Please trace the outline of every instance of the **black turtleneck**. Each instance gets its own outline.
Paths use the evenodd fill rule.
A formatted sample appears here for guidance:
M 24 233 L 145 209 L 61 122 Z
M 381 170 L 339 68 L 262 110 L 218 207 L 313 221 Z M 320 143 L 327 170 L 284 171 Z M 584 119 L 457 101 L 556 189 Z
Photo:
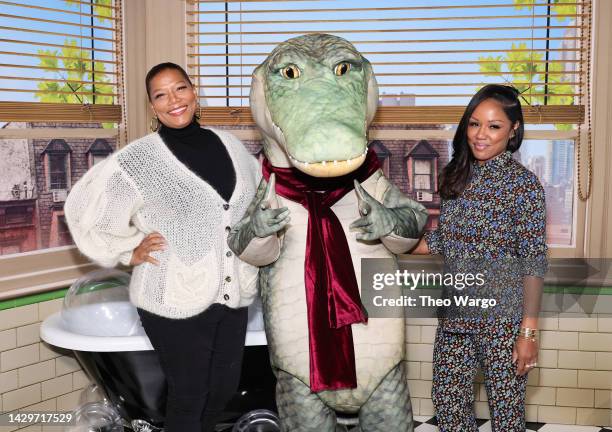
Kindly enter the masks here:
M 236 174 L 230 157 L 225 146 L 217 135 L 208 129 L 204 129 L 194 120 L 191 124 L 179 130 L 162 125 L 158 132 L 167 146 L 175 156 L 179 160 L 198 176 L 214 188 L 225 201 L 229 201 L 234 190 L 236 182 Z

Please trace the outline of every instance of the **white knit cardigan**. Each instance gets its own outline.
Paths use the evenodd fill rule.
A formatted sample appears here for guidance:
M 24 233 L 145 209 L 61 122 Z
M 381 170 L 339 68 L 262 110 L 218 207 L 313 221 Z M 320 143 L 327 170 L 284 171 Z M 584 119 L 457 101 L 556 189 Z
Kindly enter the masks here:
M 148 233 L 160 232 L 167 241 L 166 250 L 151 253 L 161 264 L 142 263 L 134 268 L 130 285 L 130 300 L 138 307 L 162 316 L 172 318 L 186 318 L 200 313 L 213 303 L 221 303 L 233 308 L 245 306 L 251 303 L 257 291 L 257 268 L 241 261 L 229 250 L 226 239 L 229 228 L 241 219 L 253 198 L 261 176 L 257 160 L 248 153 L 240 141 L 229 133 L 214 130 L 226 147 L 233 163 L 236 175 L 236 186 L 228 203 L 220 196 L 216 190 L 179 161 L 168 148 L 156 132 L 133 142 L 90 169 L 73 187 L 64 206 L 65 216 L 73 238 L 81 252 L 103 267 L 114 267 L 118 262 L 129 264 L 133 251 Z

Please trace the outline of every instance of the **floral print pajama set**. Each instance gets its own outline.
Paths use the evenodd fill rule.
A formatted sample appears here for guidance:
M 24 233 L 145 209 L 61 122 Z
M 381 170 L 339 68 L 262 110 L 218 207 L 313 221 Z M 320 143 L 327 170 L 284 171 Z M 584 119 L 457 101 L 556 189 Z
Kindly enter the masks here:
M 446 267 L 457 269 L 463 263 L 474 268 L 475 262 L 486 262 L 488 267 L 507 260 L 517 260 L 521 265 L 496 280 L 497 285 L 502 280 L 505 306 L 511 305 L 500 315 L 461 316 L 458 312 L 451 316 L 443 313 L 440 317 L 434 348 L 432 397 L 439 427 L 442 432 L 470 432 L 478 430 L 473 408 L 474 400 L 473 380 L 479 366 L 483 372 L 491 417 L 492 431 L 497 432 L 525 431 L 525 396 L 527 376 L 516 376 L 516 367 L 512 362 L 512 349 L 522 321 L 523 276 L 543 277 L 546 271 L 545 212 L 544 191 L 536 176 L 512 158 L 512 154 L 507 151 L 480 165 L 474 163 L 472 177 L 466 188 L 458 198 L 442 201 L 439 225 L 437 230 L 425 234 L 430 253 L 443 255 Z

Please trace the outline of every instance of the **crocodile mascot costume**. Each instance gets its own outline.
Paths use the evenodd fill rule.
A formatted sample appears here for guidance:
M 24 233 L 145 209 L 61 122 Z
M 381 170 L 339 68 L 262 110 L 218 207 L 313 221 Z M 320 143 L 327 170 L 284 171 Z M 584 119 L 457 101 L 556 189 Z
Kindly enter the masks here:
M 378 101 L 378 88 L 370 63 L 345 39 L 325 34 L 312 34 L 291 39 L 279 45 L 253 73 L 250 98 L 252 115 L 263 136 L 263 177 L 256 196 L 246 215 L 232 230 L 229 236 L 230 247 L 242 260 L 261 267 L 260 282 L 266 331 L 272 366 L 277 378 L 276 398 L 283 432 L 336 432 L 338 412 L 358 417 L 360 432 L 412 432 L 412 412 L 405 370 L 405 321 L 401 318 L 368 318 L 360 299 L 359 278 L 362 258 L 391 258 L 412 249 L 427 219 L 426 209 L 405 196 L 383 176 L 376 154 L 367 148 L 367 129 L 375 114 Z

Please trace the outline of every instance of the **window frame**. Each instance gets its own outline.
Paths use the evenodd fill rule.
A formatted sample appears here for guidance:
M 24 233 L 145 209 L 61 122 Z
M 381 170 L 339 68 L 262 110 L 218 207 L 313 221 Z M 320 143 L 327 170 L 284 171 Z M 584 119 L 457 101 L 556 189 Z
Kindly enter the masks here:
M 434 171 L 434 164 L 433 157 L 427 157 L 422 156 L 422 157 L 412 157 L 413 180 L 412 178 L 413 186 L 413 190 L 416 192 L 424 192 L 433 193 L 435 192 Z M 428 162 L 429 172 L 428 174 L 418 173 L 416 171 L 417 162 L 421 162 L 423 161 Z M 417 176 L 428 177 L 429 184 L 429 188 L 417 188 L 416 181 Z
M 406 130 L 401 128 L 381 130 L 375 127 L 382 125 L 392 125 L 413 124 L 410 119 L 419 119 L 419 125 L 457 124 L 465 108 L 464 106 L 379 106 L 368 135 L 369 140 L 400 140 L 443 139 L 452 140 L 453 132 L 430 129 Z M 574 191 L 573 222 L 574 243 L 570 246 L 561 246 L 553 245 L 550 249 L 550 257 L 582 257 L 589 255 L 585 224 L 587 208 L 591 206 L 593 200 L 586 204 L 580 200 Z M 216 127 L 254 124 L 248 107 L 204 107 L 202 124 Z M 523 106 L 523 113 L 527 130 L 529 124 L 544 124 L 559 123 L 559 113 L 554 106 Z M 576 139 L 577 135 L 576 131 L 552 131 L 526 130 L 524 140 Z M 565 106 L 563 117 L 567 123 L 576 123 L 585 118 L 584 108 L 578 105 L 569 107 Z M 594 29 L 591 54 L 594 60 L 598 55 L 605 59 L 605 51 L 600 51 L 597 43 L 602 34 L 601 24 L 606 22 L 599 20 L 599 28 L 593 23 Z M 596 76 L 602 79 L 611 68 L 602 62 L 597 65 L 599 70 L 592 69 L 591 74 L 593 78 L 591 85 L 594 89 Z M 256 132 L 231 130 L 243 140 L 258 140 L 261 136 Z M 602 9 L 601 0 L 593 0 L 592 10 L 594 14 Z M 586 144 L 588 136 L 582 127 L 581 142 Z M 576 177 L 576 162 L 574 162 L 574 177 Z M 197 54 L 194 48 L 190 54 Z M 598 62 L 592 61 L 593 67 Z M 598 144 L 593 139 L 593 146 Z M 578 185 L 575 180 L 575 191 Z M 608 98 L 612 97 L 609 93 Z
M 2 122 L 19 122 L 52 123 L 118 123 L 119 127 L 115 129 L 100 129 L 84 127 L 47 127 L 43 124 L 35 128 L 5 130 L 0 127 L 0 138 L 7 139 L 45 140 L 77 138 L 114 138 L 119 141 L 124 130 L 121 123 L 125 117 L 124 95 L 120 94 L 113 104 L 69 104 L 57 103 L 0 101 L 0 111 Z M 8 299 L 64 287 L 70 284 L 77 278 L 97 267 L 80 254 L 74 245 L 49 248 L 0 256 L 0 300 Z M 40 165 L 40 171 L 30 173 L 34 177 L 40 176 L 37 194 L 19 203 L 27 202 L 32 208 L 32 224 L 36 222 L 38 204 L 35 200 L 37 195 L 53 192 L 57 190 L 69 190 L 72 185 L 73 165 L 70 150 L 63 153 L 66 183 L 65 188 L 57 189 L 51 183 L 50 152 L 43 152 L 41 159 L 36 159 L 36 165 Z M 120 7 L 117 11 L 118 24 L 116 28 L 119 35 L 114 46 L 119 54 L 124 53 L 122 36 L 123 26 L 122 11 Z M 124 71 L 120 61 L 118 61 L 116 86 L 120 93 L 125 90 L 122 80 Z M 57 214 L 53 219 L 57 232 L 59 223 Z M 57 212 L 57 206 L 51 206 L 51 212 Z M 4 243 L 10 246 L 8 238 Z M 3 203 L 4 208 L 9 204 Z
M 88 161 L 88 167 L 91 168 L 97 163 L 103 160 L 111 154 L 112 154 L 112 149 L 105 139 L 98 138 L 94 141 L 86 152 L 87 157 Z M 101 157 L 101 159 L 96 162 L 96 157 Z
M 33 225 L 32 224 L 33 215 L 28 217 L 28 210 L 30 207 L 22 204 L 18 204 L 20 205 L 8 206 L 2 209 L 4 210 L 3 217 L 3 221 L 2 226 L 3 228 L 14 227 L 21 227 Z M 26 213 L 22 212 L 18 213 L 18 215 L 23 216 L 23 220 L 15 221 L 9 221 L 9 219 L 7 210 L 12 209 L 10 210 L 19 209 L 24 209 Z
M 163 61 L 172 61 L 183 65 L 187 64 L 186 49 L 185 12 L 187 5 L 185 1 L 180 1 L 177 7 L 168 8 L 163 2 L 125 2 L 123 17 L 131 26 L 124 26 L 125 81 L 126 133 L 128 142 L 148 134 L 148 123 L 151 113 L 142 80 L 150 66 Z M 77 278 L 97 267 L 79 253 L 75 246 L 64 246 L 49 250 L 43 250 L 0 256 L 0 301 L 68 286 Z M 606 173 L 606 167 L 612 165 L 611 141 L 612 125 L 607 120 L 612 114 L 612 85 L 607 81 L 612 72 L 612 64 L 607 59 L 612 46 L 612 9 L 612 2 L 594 0 L 592 88 L 599 89 L 593 96 L 593 132 L 594 170 L 598 173 Z M 587 204 L 576 199 L 574 222 L 576 228 L 576 243 L 574 248 L 551 248 L 550 257 L 589 257 L 612 256 L 612 212 L 607 210 L 612 206 L 612 196 L 605 186 L 612 181 L 612 174 L 600 176 L 593 185 L 593 196 Z M 369 130 L 369 139 L 379 139 L 383 141 L 390 139 L 447 139 L 449 131 L 431 130 L 373 130 Z M 91 106 L 91 113 L 85 112 L 79 107 L 74 107 L 75 117 L 79 111 L 83 121 L 89 120 L 93 112 L 99 121 L 116 121 L 120 116 L 121 106 Z M 398 116 L 408 115 L 411 108 L 420 115 L 427 110 L 421 107 L 381 107 L 375 121 L 391 121 Z M 5 121 L 23 121 L 24 114 L 33 108 L 22 104 L 17 107 L 0 102 L 0 107 L 15 114 Z M 223 126 L 228 124 L 219 121 L 218 112 L 204 107 L 204 118 L 212 120 L 209 125 Z M 261 139 L 258 131 L 233 130 L 234 134 L 241 139 Z M 242 109 L 223 117 L 235 123 L 237 118 L 250 119 L 249 109 Z M 525 139 L 546 139 L 545 131 L 527 131 Z M 40 130 L 29 132 L 29 136 L 46 133 Z M 527 109 L 527 116 L 541 114 Z M 57 120 L 50 111 L 48 121 Z M 583 131 L 582 142 L 586 142 L 586 132 Z M 93 134 L 105 131 L 89 131 Z
M 70 152 L 52 152 L 44 155 L 44 160 L 46 176 L 46 191 L 51 192 L 61 190 L 69 190 L 71 186 L 70 177 Z M 54 158 L 62 157 L 63 159 L 62 163 L 63 167 L 62 171 L 52 171 L 52 166 Z M 62 182 L 61 182 L 64 187 L 57 187 L 57 178 L 54 179 L 54 175 L 59 178 L 60 173 L 64 177 Z

